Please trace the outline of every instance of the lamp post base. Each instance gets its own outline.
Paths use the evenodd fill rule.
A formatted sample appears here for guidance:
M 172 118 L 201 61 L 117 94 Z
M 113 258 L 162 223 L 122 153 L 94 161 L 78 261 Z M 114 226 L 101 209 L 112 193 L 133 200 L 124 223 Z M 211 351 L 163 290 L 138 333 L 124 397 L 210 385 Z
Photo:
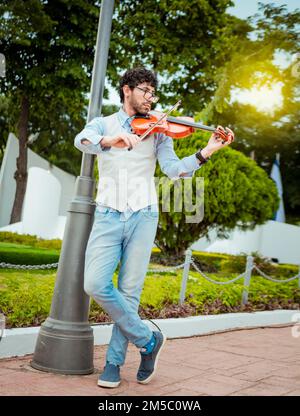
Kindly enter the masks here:
M 94 372 L 93 358 L 94 340 L 93 331 L 88 323 L 82 323 L 59 321 L 48 317 L 41 327 L 37 341 L 35 350 L 34 357 L 30 364 L 34 368 L 42 371 L 72 375 L 79 375 L 90 374 Z

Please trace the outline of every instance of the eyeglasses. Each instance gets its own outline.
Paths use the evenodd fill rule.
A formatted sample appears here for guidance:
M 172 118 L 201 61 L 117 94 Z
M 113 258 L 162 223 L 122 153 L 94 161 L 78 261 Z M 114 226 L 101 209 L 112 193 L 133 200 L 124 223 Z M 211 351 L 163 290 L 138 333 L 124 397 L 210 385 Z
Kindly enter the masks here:
M 152 94 L 149 90 L 138 87 L 134 87 L 144 92 L 144 98 L 146 98 L 148 100 L 152 99 L 153 103 L 157 103 L 159 99 L 159 97 Z

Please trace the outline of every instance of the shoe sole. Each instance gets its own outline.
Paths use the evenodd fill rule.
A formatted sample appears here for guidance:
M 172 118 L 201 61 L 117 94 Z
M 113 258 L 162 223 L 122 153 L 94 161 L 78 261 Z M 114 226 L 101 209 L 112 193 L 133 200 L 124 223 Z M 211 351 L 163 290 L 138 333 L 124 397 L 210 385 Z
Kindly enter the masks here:
M 150 376 L 147 379 L 143 380 L 136 380 L 141 384 L 147 384 L 151 381 L 155 374 L 158 361 L 160 354 L 167 339 L 165 335 L 163 334 L 162 333 L 163 337 L 163 342 L 160 348 L 156 357 L 155 363 L 154 365 L 154 369 Z
M 103 387 L 111 388 L 115 388 L 119 386 L 121 382 L 122 381 L 116 382 L 111 382 L 102 380 L 98 380 L 98 386 Z

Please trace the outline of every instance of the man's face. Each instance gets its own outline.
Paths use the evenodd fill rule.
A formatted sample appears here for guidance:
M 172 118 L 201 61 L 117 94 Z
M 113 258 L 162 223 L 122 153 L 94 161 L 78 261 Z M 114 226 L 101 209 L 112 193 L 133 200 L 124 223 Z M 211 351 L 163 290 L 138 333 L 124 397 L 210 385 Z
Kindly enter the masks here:
M 151 110 L 151 106 L 153 102 L 153 97 L 151 94 L 155 95 L 155 88 L 146 82 L 140 84 L 132 89 L 128 87 L 125 92 L 125 100 L 132 108 L 136 113 L 147 114 Z

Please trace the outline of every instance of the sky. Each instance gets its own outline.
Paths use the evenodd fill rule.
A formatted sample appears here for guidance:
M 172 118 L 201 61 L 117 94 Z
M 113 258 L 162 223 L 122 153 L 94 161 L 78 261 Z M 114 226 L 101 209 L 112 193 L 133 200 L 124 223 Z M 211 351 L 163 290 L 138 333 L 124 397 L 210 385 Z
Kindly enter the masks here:
M 238 17 L 244 19 L 258 12 L 258 2 L 265 4 L 272 3 L 278 6 L 285 4 L 287 7 L 288 11 L 292 11 L 300 7 L 300 0 L 234 0 L 235 6 L 231 7 L 227 9 L 229 13 Z M 108 86 L 109 90 L 109 100 L 103 100 L 104 104 L 113 104 L 120 105 L 119 95 L 116 90 Z M 243 102 L 251 102 L 252 98 L 248 95 L 244 93 L 240 95 L 235 92 L 235 98 Z M 280 55 L 277 59 L 277 64 L 284 66 L 287 59 L 284 55 Z M 257 104 L 257 96 L 255 101 L 256 92 L 254 90 L 253 94 L 253 104 Z
M 297 8 L 300 8 L 300 0 L 259 0 L 261 1 L 253 0 L 235 0 L 235 6 L 227 9 L 229 13 L 234 15 L 240 18 L 244 19 L 254 14 L 258 11 L 258 2 L 265 4 L 272 3 L 277 6 L 282 5 L 286 3 L 288 11 L 292 11 Z

